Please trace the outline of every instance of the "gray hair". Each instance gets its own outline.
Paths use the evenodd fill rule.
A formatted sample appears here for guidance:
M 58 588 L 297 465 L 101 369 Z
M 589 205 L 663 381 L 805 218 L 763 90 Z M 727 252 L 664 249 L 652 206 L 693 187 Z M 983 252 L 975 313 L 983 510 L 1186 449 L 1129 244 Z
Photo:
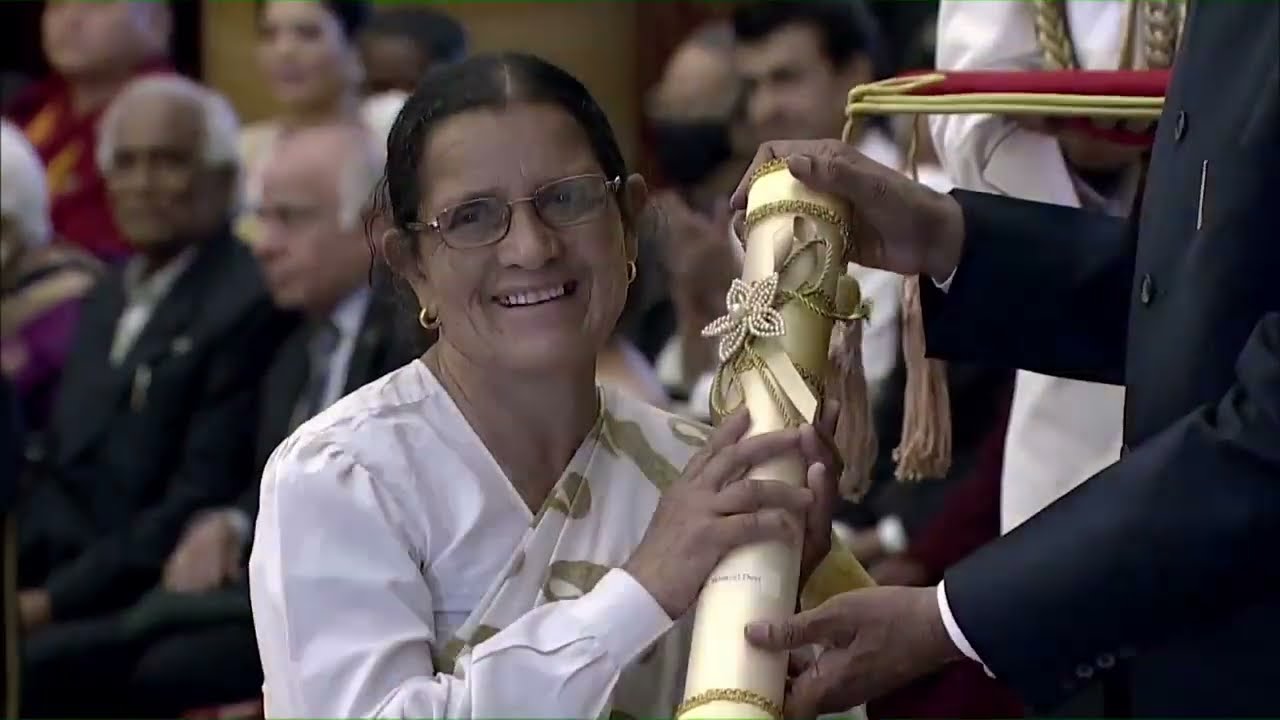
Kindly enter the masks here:
M 2 120 L 0 124 L 0 214 L 14 223 L 24 244 L 28 246 L 46 245 L 51 239 L 50 207 L 44 166 L 37 152 L 20 129 L 8 120 Z
M 163 97 L 187 103 L 199 111 L 203 121 L 203 129 L 201 157 L 208 167 L 238 170 L 240 164 L 238 146 L 240 125 L 237 115 L 229 102 L 221 94 L 180 75 L 166 73 L 143 76 L 128 83 L 114 98 L 104 113 L 98 129 L 96 159 L 99 169 L 104 173 L 110 170 L 114 157 L 116 132 L 125 108 L 133 101 L 142 98 Z
M 385 147 L 367 127 L 362 126 L 352 129 L 352 141 L 348 148 L 350 155 L 343 164 L 338 182 L 339 200 L 339 222 L 344 230 L 352 230 L 360 224 L 365 210 L 371 206 L 374 191 L 381 178 L 385 163 Z

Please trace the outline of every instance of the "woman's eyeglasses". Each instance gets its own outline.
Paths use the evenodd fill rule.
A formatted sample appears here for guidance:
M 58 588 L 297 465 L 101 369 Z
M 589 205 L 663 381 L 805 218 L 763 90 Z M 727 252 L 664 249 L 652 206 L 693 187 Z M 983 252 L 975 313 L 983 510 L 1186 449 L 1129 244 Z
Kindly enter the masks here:
M 599 175 L 583 175 L 565 178 L 548 184 L 535 191 L 531 196 L 507 201 L 497 197 L 476 198 L 443 210 L 431 222 L 410 224 L 409 228 L 417 232 L 428 231 L 437 232 L 445 244 L 458 250 L 482 247 L 501 241 L 509 232 L 514 205 L 529 201 L 542 222 L 552 228 L 564 228 L 588 222 L 598 217 L 607 205 L 610 194 L 617 192 L 623 182 L 620 177 L 609 180 Z

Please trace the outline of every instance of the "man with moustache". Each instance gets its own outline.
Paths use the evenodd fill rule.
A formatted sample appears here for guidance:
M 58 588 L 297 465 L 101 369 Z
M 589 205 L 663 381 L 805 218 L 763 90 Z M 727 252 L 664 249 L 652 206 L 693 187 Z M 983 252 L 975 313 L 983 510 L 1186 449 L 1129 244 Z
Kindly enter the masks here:
M 353 125 L 327 125 L 301 129 L 279 140 L 264 166 L 261 204 L 254 209 L 263 232 L 253 249 L 276 305 L 300 313 L 307 319 L 282 345 L 263 380 L 251 480 L 236 503 L 195 517 L 166 563 L 162 585 L 147 601 L 162 620 L 142 634 L 142 649 L 130 683 L 130 694 L 145 700 L 155 716 L 174 717 L 196 707 L 224 705 L 256 697 L 262 682 L 245 572 L 258 504 L 258 477 L 272 451 L 297 427 L 343 395 L 412 360 L 415 351 L 399 341 L 393 327 L 393 309 L 385 298 L 373 296 L 366 282 L 371 258 L 364 220 L 372 190 L 382 171 L 381 155 L 364 128 Z M 376 233 L 381 225 L 375 220 L 368 228 Z
M 243 489 L 252 467 L 253 432 L 245 420 L 258 412 L 258 381 L 290 321 L 273 307 L 250 253 L 228 231 L 237 181 L 237 119 L 225 99 L 183 77 L 162 74 L 135 80 L 120 91 L 104 114 L 96 147 L 115 219 L 136 254 L 125 266 L 105 277 L 86 298 L 48 430 L 48 452 L 19 507 L 19 606 L 23 645 L 23 717 L 102 715 L 106 711 L 128 711 L 119 674 L 126 667 L 120 615 L 155 584 L 185 525 L 202 509 L 225 503 Z

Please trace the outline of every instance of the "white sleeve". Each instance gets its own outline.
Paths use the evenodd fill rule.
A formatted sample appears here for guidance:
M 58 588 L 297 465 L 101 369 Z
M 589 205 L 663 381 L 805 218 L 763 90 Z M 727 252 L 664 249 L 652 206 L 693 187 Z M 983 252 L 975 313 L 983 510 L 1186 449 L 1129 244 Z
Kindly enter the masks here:
M 278 451 L 264 472 L 262 500 L 250 566 L 251 599 L 264 676 L 266 717 L 587 718 L 599 716 L 622 670 L 671 627 L 672 622 L 648 592 L 626 573 L 615 568 L 582 598 L 542 605 L 475 647 L 450 674 L 434 672 L 431 649 L 436 643 L 432 596 L 420 570 L 422 560 L 405 522 L 422 500 L 404 497 L 331 442 Z
M 1075 188 L 1056 137 L 1022 128 L 1006 117 L 993 115 L 959 114 L 930 116 L 930 133 L 940 160 L 948 176 L 960 188 L 996 193 L 1061 204 L 1077 204 Z M 1034 3 L 1002 0 L 941 0 L 938 14 L 936 64 L 939 70 L 1032 70 L 1041 67 L 1040 50 L 1036 40 Z
M 969 659 L 982 665 L 987 675 L 991 677 L 995 677 L 982 661 L 961 630 L 949 606 L 945 590 L 945 580 L 937 585 L 937 601 L 944 626 L 949 637 L 958 650 Z

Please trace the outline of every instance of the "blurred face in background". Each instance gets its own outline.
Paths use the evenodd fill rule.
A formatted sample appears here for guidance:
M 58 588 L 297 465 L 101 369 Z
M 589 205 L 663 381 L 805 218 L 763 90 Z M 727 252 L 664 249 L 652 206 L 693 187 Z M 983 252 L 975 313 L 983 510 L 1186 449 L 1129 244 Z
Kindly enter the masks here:
M 347 180 L 361 162 L 358 130 L 345 127 L 316 127 L 297 131 L 279 143 L 264 169 L 261 204 L 257 211 L 263 234 L 252 247 L 276 305 L 314 315 L 326 314 L 362 281 L 371 260 L 360 216 L 364 198 L 363 186 Z
M 422 75 L 428 69 L 429 61 L 416 43 L 409 36 L 384 33 L 367 33 L 360 38 L 360 50 L 366 72 L 365 91 L 368 95 L 394 90 L 412 93 Z
M 229 168 L 211 168 L 203 157 L 204 119 L 199 109 L 191 103 L 176 98 L 154 95 L 133 98 L 123 107 L 114 131 L 110 158 L 104 176 L 115 219 L 122 233 L 131 245 L 143 252 L 170 250 L 208 236 L 229 219 L 234 175 Z
M 258 48 L 258 60 L 276 100 L 289 109 L 306 110 L 322 108 L 358 87 L 361 75 L 359 61 L 354 49 L 348 41 L 339 22 L 321 3 L 292 0 L 272 0 L 264 4 L 261 11 Z
M 734 69 L 730 53 L 694 44 L 687 44 L 675 50 L 664 71 L 663 77 L 648 98 L 647 114 L 655 144 L 654 149 L 666 179 L 681 188 L 690 189 L 704 181 L 743 148 L 737 147 L 735 113 L 741 90 L 741 83 Z
M 842 130 L 845 100 L 850 87 L 870 79 L 870 63 L 857 55 L 843 67 L 834 67 L 823 52 L 823 38 L 817 29 L 803 22 L 782 27 L 759 40 L 739 42 L 736 52 L 736 62 L 746 84 L 748 120 L 759 142 L 782 139 L 804 140 L 838 138 Z
M 46 4 L 42 17 L 42 40 L 45 56 L 52 67 L 62 76 L 73 79 L 98 75 L 117 75 L 128 72 L 150 57 L 162 52 L 168 39 L 169 21 L 168 10 L 163 4 L 155 2 L 89 1 L 79 0 L 52 0 Z

